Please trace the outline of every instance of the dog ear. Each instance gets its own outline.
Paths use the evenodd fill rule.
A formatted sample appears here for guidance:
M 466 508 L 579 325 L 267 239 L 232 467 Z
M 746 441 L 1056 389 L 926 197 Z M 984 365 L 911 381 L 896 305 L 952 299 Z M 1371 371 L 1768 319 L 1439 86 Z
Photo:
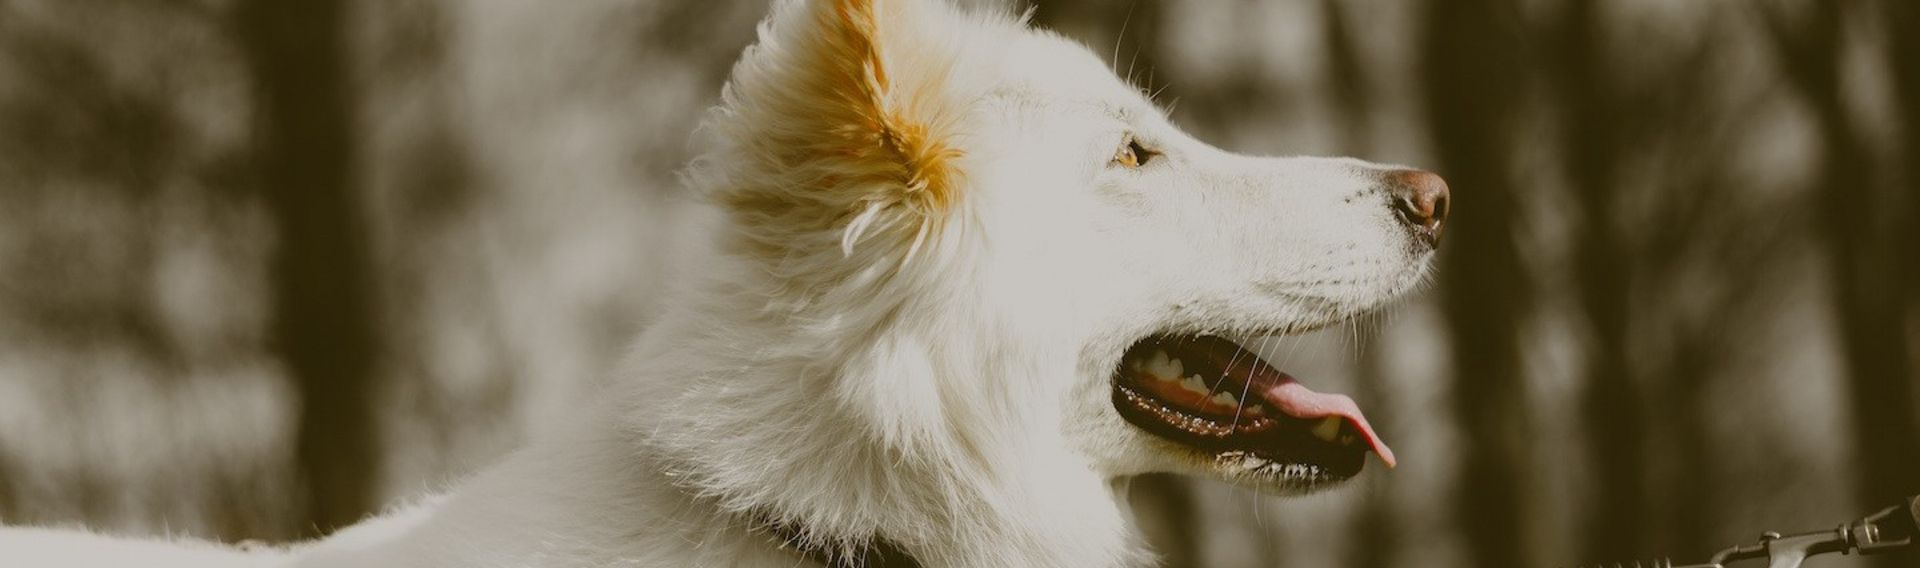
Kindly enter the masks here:
M 782 4 L 760 31 L 760 40 L 734 69 L 722 106 L 712 122 L 732 151 L 718 158 L 737 163 L 711 165 L 729 172 L 717 193 L 743 224 L 836 229 L 842 254 L 851 255 L 857 242 L 891 233 L 915 251 L 958 202 L 961 185 L 953 117 L 956 106 L 951 74 L 959 50 L 941 38 L 952 33 L 941 27 L 965 24 L 949 7 L 926 0 L 794 0 Z M 796 235 L 767 234 L 756 240 L 789 240 Z

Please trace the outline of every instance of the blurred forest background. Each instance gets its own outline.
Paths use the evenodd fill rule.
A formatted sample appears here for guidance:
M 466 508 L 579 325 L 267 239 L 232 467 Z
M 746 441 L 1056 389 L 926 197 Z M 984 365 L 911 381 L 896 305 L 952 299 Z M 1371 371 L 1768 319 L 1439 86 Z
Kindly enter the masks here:
M 1085 42 L 1174 107 L 1173 117 L 1206 140 L 1249 154 L 1344 154 L 1426 167 L 1448 177 L 1458 202 L 1435 287 L 1380 319 L 1287 342 L 1273 357 L 1312 382 L 1356 394 L 1404 464 L 1325 495 L 1283 501 L 1216 484 L 1149 477 L 1133 487 L 1147 527 L 1172 566 L 1560 566 L 1668 555 L 1690 562 L 1769 530 L 1822 530 L 1920 491 L 1920 29 L 1920 2 L 1857 0 L 1035 0 L 1034 20 Z M 115 532 L 274 540 L 311 537 L 487 464 L 588 390 L 651 314 L 666 262 L 658 245 L 692 128 L 766 9 L 766 0 L 0 0 L 0 520 L 15 524 L 88 524 Z M 1875 563 L 1841 557 L 1808 566 L 1920 566 L 1920 553 Z

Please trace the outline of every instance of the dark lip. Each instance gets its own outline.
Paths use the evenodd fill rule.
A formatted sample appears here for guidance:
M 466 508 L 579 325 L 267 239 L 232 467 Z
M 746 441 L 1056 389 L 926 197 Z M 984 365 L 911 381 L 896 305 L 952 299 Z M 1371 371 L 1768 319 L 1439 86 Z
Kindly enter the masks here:
M 1224 416 L 1178 405 L 1153 394 L 1127 369 L 1127 361 L 1144 349 L 1170 349 L 1180 351 L 1182 359 L 1202 370 L 1201 375 L 1225 377 L 1213 387 L 1245 393 L 1250 385 L 1290 378 L 1235 342 L 1213 335 L 1154 335 L 1135 343 L 1123 355 L 1112 379 L 1113 405 L 1122 418 L 1143 431 L 1215 461 L 1226 461 L 1232 456 L 1249 455 L 1280 464 L 1302 466 L 1325 478 L 1342 479 L 1353 477 L 1364 468 L 1367 451 L 1364 447 L 1345 446 L 1322 441 L 1311 434 L 1312 421 L 1296 419 L 1275 412 L 1257 413 L 1237 412 L 1237 416 Z M 1255 404 L 1243 401 L 1243 407 Z

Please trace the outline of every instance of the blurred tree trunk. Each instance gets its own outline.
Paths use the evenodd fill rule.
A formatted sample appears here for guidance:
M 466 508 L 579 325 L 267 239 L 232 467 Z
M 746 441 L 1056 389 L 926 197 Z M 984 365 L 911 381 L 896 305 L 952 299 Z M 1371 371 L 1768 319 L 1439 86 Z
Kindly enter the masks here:
M 1888 197 L 1905 200 L 1905 212 L 1888 245 L 1894 263 L 1886 268 L 1898 272 L 1897 289 L 1905 291 L 1905 360 L 1904 377 L 1886 377 L 1881 380 L 1904 380 L 1905 392 L 1886 392 L 1890 406 L 1903 404 L 1904 415 L 1888 421 L 1906 424 L 1906 438 L 1889 443 L 1882 458 L 1898 462 L 1882 481 L 1870 481 L 1865 497 L 1871 500 L 1885 500 L 1884 491 L 1909 494 L 1920 493 L 1920 430 L 1920 422 L 1914 415 L 1920 403 L 1912 389 L 1920 377 L 1920 321 L 1920 253 L 1913 250 L 1916 239 L 1906 225 L 1920 218 L 1920 4 L 1907 0 L 1888 0 L 1881 4 L 1887 12 L 1882 18 L 1886 41 L 1886 55 L 1895 89 L 1897 118 L 1902 136 L 1895 155 L 1902 169 L 1887 190 Z M 1910 550 L 1880 562 L 1884 567 L 1920 565 L 1920 550 Z
M 273 273 L 276 345 L 301 398 L 296 457 L 305 480 L 308 523 L 323 534 L 358 520 L 372 508 L 372 478 L 381 456 L 373 430 L 370 386 L 376 347 L 369 263 L 360 197 L 354 187 L 352 126 L 355 116 L 342 27 L 344 0 L 253 0 L 238 6 L 236 25 L 253 74 L 259 110 L 255 118 L 258 182 L 269 202 L 278 237 Z
M 1898 150 L 1898 163 L 1904 166 L 1892 189 L 1893 195 L 1905 198 L 1905 220 L 1920 219 L 1920 4 L 1907 0 L 1888 0 L 1882 4 L 1888 12 L 1882 20 L 1887 41 L 1885 55 L 1891 68 L 1896 98 L 1896 110 L 1902 136 Z M 1901 285 L 1907 291 L 1908 345 L 1920 344 L 1920 254 L 1907 254 L 1905 264 L 1896 268 L 1903 269 Z M 1920 352 L 1910 353 L 1909 372 L 1920 367 Z
M 1656 553 L 1648 547 L 1649 524 L 1655 520 L 1648 502 L 1645 426 L 1647 399 L 1627 362 L 1631 307 L 1628 297 L 1634 269 L 1616 231 L 1619 224 L 1617 175 L 1623 155 L 1621 122 L 1629 119 L 1614 92 L 1619 81 L 1605 51 L 1606 23 L 1594 0 L 1571 0 L 1563 4 L 1549 36 L 1556 62 L 1547 66 L 1564 127 L 1562 142 L 1574 212 L 1580 223 L 1573 248 L 1579 307 L 1588 326 L 1590 340 L 1582 397 L 1582 416 L 1594 482 L 1589 515 L 1583 528 L 1585 558 L 1637 557 Z
M 1531 418 L 1527 409 L 1520 353 L 1521 324 L 1533 297 L 1514 236 L 1520 206 L 1511 174 L 1515 112 L 1526 86 L 1513 57 L 1520 47 L 1516 7 L 1508 0 L 1433 0 L 1426 3 L 1421 43 L 1421 83 L 1435 151 L 1458 204 L 1449 223 L 1446 264 L 1439 272 L 1453 351 L 1453 410 L 1463 430 L 1463 466 L 1451 507 L 1467 540 L 1470 566 L 1515 567 L 1530 564 L 1533 533 L 1528 518 Z
M 1676 159 L 1676 170 L 1666 173 L 1662 192 L 1677 196 L 1657 212 L 1653 226 L 1663 228 L 1645 241 L 1652 244 L 1637 254 L 1641 272 L 1658 287 L 1642 310 L 1650 320 L 1663 319 L 1672 342 L 1653 350 L 1665 355 L 1647 376 L 1667 405 L 1661 409 L 1660 455 L 1671 475 L 1666 478 L 1663 503 L 1648 506 L 1654 517 L 1667 519 L 1666 528 L 1648 547 L 1657 551 L 1633 554 L 1645 557 L 1667 555 L 1686 560 L 1704 559 L 1725 546 L 1727 480 L 1732 472 L 1722 468 L 1723 451 L 1707 419 L 1727 409 L 1709 396 L 1715 379 L 1724 376 L 1734 362 L 1756 357 L 1753 330 L 1762 329 L 1770 308 L 1776 305 L 1783 271 L 1791 266 L 1777 260 L 1790 242 L 1804 237 L 1752 212 L 1784 209 L 1767 203 L 1751 203 L 1730 211 L 1726 204 L 1753 199 L 1735 179 L 1738 155 L 1709 151 Z M 1709 79 L 1674 77 L 1695 65 L 1681 65 L 1654 80 L 1674 92 L 1702 93 Z M 1701 136 L 1700 129 L 1679 130 L 1667 139 L 1678 148 L 1731 148 L 1732 142 Z M 1705 264 L 1724 281 L 1702 282 L 1689 279 L 1689 269 Z M 1690 101 L 1667 111 L 1698 108 Z M 1670 298 L 1685 298 L 1689 306 L 1676 305 Z M 1623 553 L 1591 558 L 1629 558 Z M 1683 315 L 1702 304 L 1696 316 Z
M 14 483 L 7 480 L 14 479 L 20 469 L 16 466 L 6 452 L 0 452 L 0 524 L 17 524 L 23 521 L 20 517 L 16 503 L 17 499 L 14 489 Z
M 1876 165 L 1866 137 L 1855 126 L 1855 116 L 1845 96 L 1841 69 L 1845 68 L 1846 29 L 1854 3 L 1819 3 L 1799 14 L 1778 8 L 1766 12 L 1783 70 L 1816 118 L 1823 156 L 1818 169 L 1815 230 L 1825 247 L 1852 411 L 1849 415 L 1857 460 L 1857 493 L 1862 507 L 1883 506 L 1898 497 L 1920 492 L 1920 431 L 1916 430 L 1913 383 L 1905 308 L 1913 296 L 1897 273 L 1912 263 L 1914 238 L 1907 218 L 1890 223 L 1888 217 L 1898 212 L 1897 192 L 1876 184 Z M 1886 561 L 1885 566 L 1909 566 L 1916 555 Z

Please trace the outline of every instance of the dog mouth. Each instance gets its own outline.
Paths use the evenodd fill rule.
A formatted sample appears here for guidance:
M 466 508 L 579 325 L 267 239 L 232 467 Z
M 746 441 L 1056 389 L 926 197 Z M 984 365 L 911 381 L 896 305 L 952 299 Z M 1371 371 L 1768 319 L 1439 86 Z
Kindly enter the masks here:
M 1359 474 L 1370 450 L 1390 468 L 1396 464 L 1392 451 L 1382 442 L 1352 399 L 1344 395 L 1316 393 L 1232 340 L 1210 335 L 1186 336 L 1155 335 L 1138 342 L 1124 353 L 1113 380 L 1113 404 L 1124 419 L 1149 433 L 1209 457 L 1214 461 L 1301 479 L 1345 479 Z

